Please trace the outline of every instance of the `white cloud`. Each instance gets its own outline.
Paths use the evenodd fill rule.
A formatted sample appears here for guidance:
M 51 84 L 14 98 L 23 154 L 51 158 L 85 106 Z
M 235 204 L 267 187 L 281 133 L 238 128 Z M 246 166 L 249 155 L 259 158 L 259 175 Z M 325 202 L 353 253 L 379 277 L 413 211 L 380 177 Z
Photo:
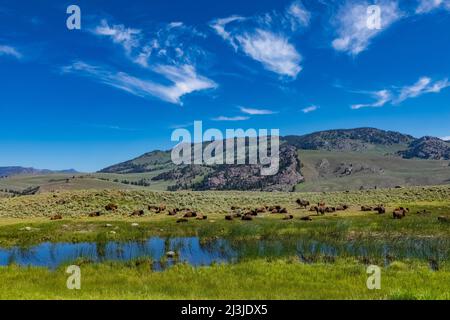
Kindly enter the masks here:
M 342 51 L 355 56 L 367 49 L 370 44 L 372 39 L 402 17 L 403 14 L 399 10 L 397 1 L 385 0 L 376 1 L 375 4 L 379 5 L 381 10 L 381 29 L 368 28 L 367 23 L 367 8 L 375 3 L 364 2 L 358 1 L 348 0 L 339 10 L 334 19 L 333 23 L 336 29 L 337 36 L 332 42 L 332 46 L 335 50 Z
M 428 77 L 422 77 L 415 84 L 392 89 L 392 91 L 386 89 L 378 91 L 372 92 L 368 92 L 369 95 L 373 97 L 375 101 L 371 103 L 361 104 L 355 104 L 350 107 L 355 110 L 368 107 L 381 107 L 388 103 L 396 105 L 408 99 L 415 98 L 427 93 L 437 93 L 441 92 L 444 88 L 450 87 L 450 82 L 446 79 L 435 81 Z
M 306 114 L 312 112 L 316 111 L 319 107 L 315 105 L 312 105 L 308 107 L 302 109 L 302 112 Z
M 155 97 L 167 102 L 178 104 L 182 104 L 181 99 L 184 95 L 197 91 L 216 88 L 217 84 L 208 78 L 198 75 L 194 67 L 189 65 L 177 66 L 159 65 L 151 69 L 169 80 L 174 84 L 170 85 L 163 85 L 150 80 L 141 79 L 130 75 L 126 73 L 113 71 L 100 67 L 87 64 L 83 62 L 76 62 L 71 65 L 64 67 L 62 71 L 68 73 L 74 73 L 89 77 L 95 80 L 108 85 L 128 92 L 134 95 L 145 98 L 151 97 Z
M 238 48 L 237 44 L 235 42 L 234 38 L 230 32 L 226 31 L 226 26 L 231 23 L 237 21 L 242 21 L 246 19 L 245 17 L 238 16 L 234 15 L 226 18 L 217 19 L 213 21 L 210 25 L 210 27 L 214 29 L 218 35 L 222 37 L 224 40 L 229 41 L 235 50 L 239 49 Z
M 395 104 L 402 102 L 407 99 L 414 98 L 422 95 L 426 93 L 438 93 L 442 90 L 450 86 L 448 79 L 445 79 L 438 81 L 433 82 L 431 78 L 427 77 L 422 77 L 414 84 L 410 86 L 406 86 L 402 88 L 399 95 L 393 102 Z
M 239 42 L 242 49 L 246 54 L 255 60 L 261 62 L 266 69 L 281 75 L 284 75 L 295 79 L 302 68 L 300 64 L 302 57 L 296 50 L 294 46 L 290 44 L 286 38 L 281 35 L 277 35 L 268 31 L 258 29 L 253 33 L 246 33 L 235 38 Z
M 419 14 L 427 13 L 436 9 L 440 8 L 444 8 L 448 10 L 450 10 L 450 0 L 419 0 L 419 3 L 416 9 L 416 13 Z
M 351 109 L 355 109 L 355 110 L 363 108 L 372 107 L 381 107 L 388 103 L 392 98 L 391 92 L 387 90 L 379 90 L 381 91 L 371 92 L 370 95 L 376 99 L 374 102 L 366 104 L 356 104 L 351 106 Z
M 101 36 L 106 36 L 111 38 L 114 43 L 119 44 L 124 48 L 127 53 L 130 53 L 132 49 L 139 46 L 140 38 L 142 30 L 136 29 L 128 28 L 123 25 L 116 25 L 110 26 L 106 20 L 102 20 L 100 25 L 95 28 L 94 34 Z
M 244 121 L 249 119 L 249 117 L 243 116 L 238 116 L 230 117 L 224 116 L 220 116 L 212 119 L 214 121 Z
M 270 110 L 264 109 L 258 109 L 252 108 L 240 107 L 241 112 L 246 113 L 244 114 L 255 115 L 267 115 L 274 114 L 275 112 Z
M 0 45 L 0 56 L 4 55 L 8 56 L 12 56 L 18 59 L 20 59 L 22 58 L 22 54 L 15 48 L 7 45 Z
M 295 1 L 282 12 L 270 12 L 262 15 L 250 17 L 234 16 L 214 20 L 210 25 L 216 32 L 220 36 L 232 46 L 237 51 L 241 51 L 252 59 L 261 63 L 265 69 L 283 76 L 295 79 L 302 69 L 300 65 L 302 58 L 300 54 L 290 42 L 291 35 L 301 27 L 309 26 L 310 14 L 300 1 Z
M 310 12 L 306 10 L 301 1 L 295 1 L 287 8 L 286 12 L 286 16 L 289 20 L 290 21 L 292 30 L 296 30 L 298 26 L 298 24 L 301 26 L 308 26 L 310 22 L 311 16 Z
M 445 137 L 441 137 L 440 139 L 446 141 L 450 141 L 450 136 L 443 136 Z

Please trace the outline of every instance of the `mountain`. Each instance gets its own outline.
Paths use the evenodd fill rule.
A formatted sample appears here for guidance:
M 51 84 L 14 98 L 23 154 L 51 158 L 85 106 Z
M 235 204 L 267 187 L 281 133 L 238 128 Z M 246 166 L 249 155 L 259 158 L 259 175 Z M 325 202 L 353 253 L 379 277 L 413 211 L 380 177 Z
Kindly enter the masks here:
M 54 171 L 56 170 L 42 169 L 37 169 L 30 167 L 10 166 L 6 166 L 8 167 L 0 167 L 0 177 L 12 176 L 19 175 L 38 175 L 56 173 L 77 173 L 77 171 L 73 169 Z
M 450 183 L 450 172 L 448 160 L 450 160 L 449 143 L 434 137 L 425 137 L 418 139 L 402 133 L 371 128 L 357 128 L 322 131 L 300 136 L 293 135 L 281 137 L 280 156 L 280 167 L 278 173 L 272 176 L 261 176 L 259 165 L 187 165 L 175 166 L 170 159 L 170 151 L 158 151 L 150 152 L 131 160 L 103 169 L 100 173 L 119 174 L 130 176 L 134 174 L 147 174 L 144 186 L 165 185 L 167 190 L 249 190 L 282 191 L 298 190 L 311 191 L 327 191 L 382 187 L 393 187 L 399 185 L 419 185 Z
M 423 159 L 444 160 L 450 160 L 450 143 L 435 137 L 426 136 L 411 142 L 407 150 L 401 151 L 400 150 L 399 154 L 408 159 L 417 158 Z
M 372 149 L 377 145 L 388 146 L 401 145 L 406 146 L 415 140 L 414 137 L 396 132 L 383 130 L 372 128 L 359 128 L 355 129 L 350 129 L 330 130 L 317 132 L 301 136 L 287 136 L 283 138 L 287 143 L 296 147 L 299 149 L 312 150 L 325 150 L 329 151 L 333 150 L 344 151 L 360 151 Z
M 166 151 L 154 150 L 156 151 L 149 152 L 131 160 L 110 166 L 99 171 L 99 172 L 104 173 L 119 173 L 123 174 L 130 173 L 138 173 L 149 172 L 157 170 L 164 169 L 168 167 L 173 167 L 171 160 L 171 156 L 170 151 Z

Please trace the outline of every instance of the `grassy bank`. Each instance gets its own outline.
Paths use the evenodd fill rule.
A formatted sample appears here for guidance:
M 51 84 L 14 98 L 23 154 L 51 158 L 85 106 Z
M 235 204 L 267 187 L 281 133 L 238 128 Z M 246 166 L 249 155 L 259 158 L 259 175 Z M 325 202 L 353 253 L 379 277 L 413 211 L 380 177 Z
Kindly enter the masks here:
M 16 266 L 0 267 L 0 277 L 2 281 L 2 289 L 0 293 L 0 299 L 450 299 L 450 269 L 446 265 L 436 272 L 430 270 L 427 265 L 415 262 L 393 262 L 390 267 L 382 268 L 380 290 L 368 290 L 366 286 L 366 266 L 353 260 L 339 260 L 332 264 L 321 262 L 309 265 L 301 263 L 295 258 L 272 261 L 261 259 L 230 265 L 216 265 L 209 267 L 192 268 L 186 265 L 176 265 L 163 272 L 151 272 L 148 261 L 120 263 L 85 264 L 81 266 L 81 290 L 67 290 L 66 285 L 67 275 L 62 267 L 53 272 L 43 268 L 21 268 Z
M 294 200 L 301 198 L 308 200 L 312 203 L 323 201 L 330 205 L 347 204 L 357 207 L 361 205 L 375 205 L 381 203 L 394 206 L 399 205 L 427 203 L 428 204 L 450 202 L 450 186 L 436 186 L 434 187 L 414 187 L 399 189 L 381 189 L 344 192 L 310 193 L 291 193 L 275 192 L 271 193 L 259 192 L 157 192 L 138 190 L 93 190 L 47 193 L 30 196 L 0 199 L 0 217 L 28 218 L 39 217 L 49 217 L 55 214 L 60 214 L 64 217 L 78 218 L 87 216 L 91 211 L 102 211 L 106 216 L 121 217 L 129 215 L 133 210 L 146 209 L 149 204 L 164 204 L 169 208 L 190 208 L 207 214 L 214 213 L 224 213 L 229 212 L 230 206 L 255 207 L 266 205 L 281 205 L 292 211 L 298 208 Z M 112 213 L 104 211 L 104 206 L 112 202 L 118 204 L 118 210 Z

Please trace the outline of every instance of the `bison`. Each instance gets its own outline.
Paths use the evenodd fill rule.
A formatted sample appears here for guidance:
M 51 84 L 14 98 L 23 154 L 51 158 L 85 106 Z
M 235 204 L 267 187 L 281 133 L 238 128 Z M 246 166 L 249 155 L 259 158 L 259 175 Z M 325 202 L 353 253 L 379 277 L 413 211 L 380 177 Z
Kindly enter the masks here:
M 384 214 L 386 213 L 386 209 L 385 209 L 384 205 L 379 205 L 375 207 L 374 210 L 375 212 L 376 210 L 378 214 Z
M 109 203 L 109 204 L 105 206 L 105 210 L 110 211 L 116 211 L 118 209 L 118 205 L 117 204 Z
M 245 214 L 247 215 L 243 215 L 241 218 L 241 220 L 245 221 L 249 221 L 253 220 L 253 217 L 251 215 Z
M 365 206 L 361 206 L 361 211 L 366 211 L 364 212 L 371 211 L 373 210 L 373 207 L 371 206 L 367 206 L 363 205 Z
M 131 216 L 143 216 L 144 214 L 144 210 L 137 210 L 133 211 L 130 215 Z
M 180 218 L 175 222 L 180 223 L 187 223 L 188 221 L 188 219 L 184 218 Z
M 300 220 L 305 221 L 312 221 L 313 219 L 309 216 L 303 216 L 305 217 L 301 217 Z
M 290 220 L 294 218 L 292 214 L 287 214 L 281 219 L 284 220 Z
M 407 208 L 400 207 L 396 209 L 395 209 L 393 213 L 393 218 L 396 219 L 401 219 L 406 216 L 407 213 L 409 213 L 409 209 Z
M 190 218 L 197 217 L 197 213 L 194 211 L 190 211 L 186 212 L 183 216 L 185 218 Z
M 53 215 L 50 219 L 51 220 L 59 220 L 63 219 L 61 215 L 59 214 L 55 214 L 57 215 Z
M 229 215 L 226 215 L 225 217 L 225 221 L 226 220 L 230 221 L 233 220 L 233 216 Z
M 301 208 L 307 209 L 305 208 L 310 205 L 310 202 L 302 199 L 297 199 L 296 202 L 299 206 Z
M 92 212 L 87 215 L 90 217 L 99 217 L 101 214 L 101 212 L 97 211 L 96 212 Z

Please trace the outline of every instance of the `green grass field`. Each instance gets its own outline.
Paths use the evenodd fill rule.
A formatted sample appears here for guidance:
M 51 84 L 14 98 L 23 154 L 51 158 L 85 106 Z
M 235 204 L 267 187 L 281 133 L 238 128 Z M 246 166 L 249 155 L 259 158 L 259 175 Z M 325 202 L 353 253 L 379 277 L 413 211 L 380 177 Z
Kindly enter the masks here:
M 112 241 L 130 241 L 143 240 L 153 237 L 197 237 L 202 241 L 224 239 L 240 250 L 241 258 L 233 263 L 196 267 L 181 263 L 158 272 L 152 270 L 149 257 L 125 262 L 105 262 L 73 261 L 82 269 L 82 290 L 68 290 L 65 286 L 66 277 L 64 265 L 53 271 L 43 267 L 20 267 L 12 263 L 0 268 L 2 283 L 0 298 L 7 299 L 190 299 L 443 299 L 449 299 L 450 224 L 438 220 L 439 215 L 450 218 L 450 185 L 431 187 L 417 187 L 321 193 L 201 192 L 161 192 L 138 189 L 130 190 L 95 190 L 51 192 L 36 195 L 0 199 L 0 248 L 26 248 L 44 242 L 91 242 L 99 245 Z M 295 219 L 284 221 L 281 214 L 261 213 L 252 221 L 225 221 L 224 216 L 231 212 L 230 207 L 255 208 L 266 205 L 282 205 Z M 303 221 L 299 218 L 313 213 L 297 207 L 295 201 L 298 197 L 314 202 L 325 201 L 328 205 L 349 204 L 351 209 L 321 216 L 312 215 L 312 221 Z M 191 220 L 187 223 L 179 224 L 176 217 L 152 213 L 145 208 L 152 204 L 164 204 L 169 208 L 190 208 L 207 215 L 207 220 Z M 297 238 L 310 245 L 316 243 L 336 248 L 336 256 L 311 253 L 301 260 L 295 252 Z M 382 267 L 382 290 L 368 290 L 366 286 L 366 268 L 369 263 Z M 360 205 L 374 205 L 384 203 L 388 209 L 385 215 L 360 211 Z M 410 212 L 403 220 L 392 219 L 392 210 L 398 206 L 410 207 Z M 258 243 L 273 243 L 273 248 L 262 257 Z M 386 264 L 382 249 L 387 245 L 391 249 L 390 262 Z M 118 211 L 108 213 L 103 207 L 109 203 L 117 203 Z M 145 217 L 129 217 L 131 211 L 145 209 Z M 365 250 L 348 253 L 348 243 Z M 102 211 L 102 216 L 94 218 L 87 217 L 91 211 Z M 63 220 L 49 221 L 53 214 L 62 214 Z M 277 248 L 277 241 L 281 241 L 286 245 L 281 253 Z M 438 262 L 438 268 L 430 268 L 430 261 Z M 426 214 L 416 213 L 426 209 Z

